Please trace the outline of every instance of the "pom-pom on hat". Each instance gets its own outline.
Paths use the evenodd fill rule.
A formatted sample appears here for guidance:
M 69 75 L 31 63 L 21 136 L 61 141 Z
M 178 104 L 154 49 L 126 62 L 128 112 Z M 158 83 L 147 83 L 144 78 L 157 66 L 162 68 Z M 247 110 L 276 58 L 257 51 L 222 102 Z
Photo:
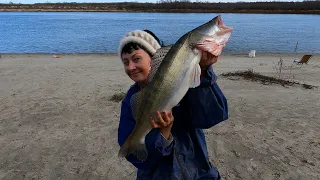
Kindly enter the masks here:
M 144 47 L 147 51 L 153 55 L 156 51 L 158 49 L 161 47 L 156 39 L 150 34 L 144 31 L 140 30 L 135 30 L 128 33 L 120 40 L 119 51 L 120 52 L 118 52 L 121 57 L 122 48 L 127 44 L 133 42 L 138 44 Z

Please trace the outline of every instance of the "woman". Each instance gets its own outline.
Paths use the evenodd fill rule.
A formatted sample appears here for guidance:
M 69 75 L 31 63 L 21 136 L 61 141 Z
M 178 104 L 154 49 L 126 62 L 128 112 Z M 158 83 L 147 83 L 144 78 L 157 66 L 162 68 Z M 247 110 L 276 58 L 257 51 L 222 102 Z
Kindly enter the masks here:
M 145 141 L 148 152 L 148 156 L 146 160 L 142 162 L 132 155 L 126 157 L 128 161 L 138 168 L 137 179 L 221 179 L 219 173 L 212 165 L 209 160 L 204 133 L 202 129 L 209 128 L 227 119 L 228 115 L 227 101 L 216 82 L 217 77 L 213 72 L 211 65 L 217 61 L 217 57 L 214 57 L 208 53 L 203 52 L 200 64 L 202 70 L 201 79 L 201 83 L 199 87 L 189 89 L 187 93 L 178 105 L 172 109 L 172 113 L 158 112 L 156 120 L 150 119 L 153 130 L 146 136 Z M 120 121 L 118 131 L 118 142 L 121 147 L 134 128 L 135 122 L 131 112 L 130 101 L 131 96 L 142 89 L 146 85 L 147 79 L 150 69 L 150 65 L 152 57 L 160 46 L 159 40 L 151 31 L 145 30 L 144 31 L 136 30 L 126 34 L 120 41 L 119 54 L 124 65 L 126 74 L 135 82 L 128 91 L 126 96 L 122 102 Z

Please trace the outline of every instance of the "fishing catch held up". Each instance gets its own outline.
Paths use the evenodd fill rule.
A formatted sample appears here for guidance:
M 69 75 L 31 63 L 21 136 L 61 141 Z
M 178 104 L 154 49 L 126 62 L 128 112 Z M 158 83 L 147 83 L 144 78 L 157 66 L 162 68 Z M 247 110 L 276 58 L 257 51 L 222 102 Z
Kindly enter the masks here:
M 135 128 L 120 149 L 119 154 L 120 157 L 125 157 L 131 154 L 143 161 L 147 159 L 148 153 L 145 144 L 145 137 L 152 129 L 150 122 L 150 117 L 156 117 L 156 113 L 163 110 L 169 112 L 180 102 L 187 92 L 189 88 L 194 88 L 200 85 L 200 81 L 201 69 L 199 64 L 201 57 L 202 51 L 206 51 L 216 56 L 220 55 L 228 40 L 231 34 L 232 29 L 224 25 L 219 15 L 217 17 L 185 34 L 170 48 L 166 47 L 158 49 L 151 62 L 151 69 L 148 78 L 148 84 L 139 92 L 133 95 L 130 100 L 133 116 L 136 122 Z

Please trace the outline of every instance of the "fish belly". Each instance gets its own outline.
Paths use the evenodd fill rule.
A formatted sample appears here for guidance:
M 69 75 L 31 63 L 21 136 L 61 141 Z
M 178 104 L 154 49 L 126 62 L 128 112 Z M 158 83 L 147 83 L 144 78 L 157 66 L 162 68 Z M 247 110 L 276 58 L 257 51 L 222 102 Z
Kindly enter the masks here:
M 171 93 L 171 95 L 168 101 L 163 109 L 164 109 L 167 111 L 171 111 L 171 109 L 179 103 L 185 95 L 189 89 L 191 84 L 191 76 L 192 72 L 198 64 L 200 60 L 200 55 L 196 55 L 194 56 L 189 58 L 189 66 L 185 69 L 185 73 L 181 74 L 181 78 L 177 78 L 176 82 L 174 84 L 174 88 L 172 88 Z

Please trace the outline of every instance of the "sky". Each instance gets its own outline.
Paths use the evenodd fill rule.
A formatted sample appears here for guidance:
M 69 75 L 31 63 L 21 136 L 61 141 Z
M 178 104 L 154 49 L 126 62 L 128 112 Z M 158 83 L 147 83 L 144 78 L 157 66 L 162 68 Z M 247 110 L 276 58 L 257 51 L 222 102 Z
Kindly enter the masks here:
M 50 3 L 63 2 L 80 2 L 78 3 L 85 2 L 156 2 L 159 0 L 0 0 L 0 3 L 10 3 L 10 2 L 15 3 L 30 4 L 37 3 L 52 2 Z M 197 1 L 206 2 L 236 2 L 241 1 L 250 2 L 265 1 L 263 2 L 270 1 L 296 1 L 294 2 L 303 1 L 301 0 L 199 0 Z M 198 0 L 191 0 L 192 2 L 195 1 L 195 2 Z

